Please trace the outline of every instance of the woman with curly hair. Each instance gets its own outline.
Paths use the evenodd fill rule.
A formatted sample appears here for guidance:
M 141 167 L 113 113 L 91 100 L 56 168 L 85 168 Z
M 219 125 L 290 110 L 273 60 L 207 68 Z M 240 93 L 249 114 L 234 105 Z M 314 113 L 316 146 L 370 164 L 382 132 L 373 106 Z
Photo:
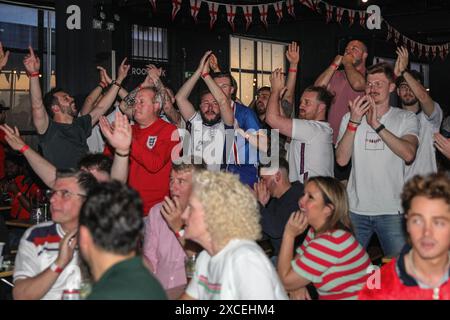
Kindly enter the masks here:
M 287 291 L 298 299 L 310 299 L 306 286 L 312 282 L 317 290 L 320 299 L 355 299 L 365 283 L 368 276 L 366 272 L 371 263 L 368 255 L 352 234 L 352 228 L 348 213 L 348 202 L 345 187 L 336 179 L 329 177 L 313 177 L 306 182 L 304 197 L 300 198 L 299 205 L 300 210 L 292 214 L 285 228 L 278 261 L 278 273 Z M 309 224 L 310 228 L 302 245 L 296 250 L 297 254 L 293 259 L 294 241 L 297 236 L 305 231 Z
M 215 173 L 206 171 L 195 173 L 193 179 L 193 188 L 188 207 L 182 217 L 185 222 L 185 238 L 200 244 L 204 249 L 197 258 L 194 275 L 181 299 L 200 299 L 204 300 L 227 299 L 287 299 L 285 291 L 272 264 L 263 251 L 255 241 L 261 237 L 261 227 L 257 201 L 249 189 L 239 182 L 238 176 L 223 172 Z

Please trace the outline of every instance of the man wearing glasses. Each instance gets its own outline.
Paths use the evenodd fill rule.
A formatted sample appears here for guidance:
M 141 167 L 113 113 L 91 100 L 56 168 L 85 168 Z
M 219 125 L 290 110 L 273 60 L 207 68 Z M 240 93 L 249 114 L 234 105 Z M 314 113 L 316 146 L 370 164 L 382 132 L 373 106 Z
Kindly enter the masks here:
M 398 254 L 405 243 L 405 236 L 403 228 L 403 212 L 400 201 L 400 194 L 405 181 L 404 173 L 406 164 L 411 163 L 415 157 L 418 144 L 419 126 L 417 118 L 414 113 L 389 106 L 389 94 L 395 90 L 394 73 L 389 64 L 379 63 L 368 68 L 366 79 L 366 96 L 357 98 L 350 102 L 350 112 L 343 117 L 337 142 L 336 155 L 336 161 L 341 166 L 347 165 L 351 159 L 352 167 L 347 188 L 349 197 L 350 215 L 355 231 L 356 238 L 364 247 L 368 246 L 371 236 L 376 232 L 385 256 L 394 256 Z
M 398 56 L 396 61 L 395 68 L 397 89 L 397 93 L 400 100 L 401 106 L 404 110 L 413 111 L 417 116 L 420 123 L 419 146 L 417 152 L 416 158 L 412 164 L 406 167 L 405 182 L 416 175 L 424 175 L 437 172 L 437 167 L 435 151 L 433 143 L 433 134 L 438 133 L 443 117 L 443 113 L 439 104 L 432 99 L 423 85 L 422 77 L 420 73 L 414 70 L 407 70 L 409 59 L 407 49 L 403 47 L 397 49 Z
M 20 300 L 33 300 L 42 299 L 57 300 L 61 299 L 63 291 L 71 283 L 79 281 L 80 274 L 75 272 L 70 266 L 78 266 L 79 258 L 78 249 L 76 249 L 79 212 L 88 192 L 98 183 L 90 173 L 70 170 L 71 171 L 61 171 L 57 173 L 50 200 L 50 209 L 52 220 L 38 225 L 27 230 L 21 240 L 15 262 L 13 298 Z

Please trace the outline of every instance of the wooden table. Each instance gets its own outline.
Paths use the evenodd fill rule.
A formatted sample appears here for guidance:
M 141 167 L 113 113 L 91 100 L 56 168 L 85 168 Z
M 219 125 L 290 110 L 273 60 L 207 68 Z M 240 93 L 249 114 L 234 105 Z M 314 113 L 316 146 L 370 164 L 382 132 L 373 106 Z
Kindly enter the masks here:
M 9 220 L 5 221 L 5 223 L 7 226 L 23 228 L 28 228 L 34 226 L 29 220 L 23 220 L 17 219 L 19 220 Z

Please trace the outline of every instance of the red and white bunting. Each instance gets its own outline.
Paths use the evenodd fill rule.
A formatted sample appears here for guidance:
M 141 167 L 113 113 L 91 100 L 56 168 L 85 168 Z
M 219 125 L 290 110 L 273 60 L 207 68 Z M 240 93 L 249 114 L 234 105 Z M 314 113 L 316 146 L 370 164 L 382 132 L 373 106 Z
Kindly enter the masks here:
M 442 60 L 444 60 L 444 57 L 443 46 L 439 46 L 438 49 L 439 47 L 439 55 Z
M 419 59 L 422 55 L 423 53 L 423 44 L 419 43 L 417 43 L 418 55 Z
M 259 10 L 260 14 L 260 18 L 263 23 L 267 29 L 268 27 L 267 17 L 268 15 L 268 4 L 264 4 L 262 5 L 258 5 L 257 7 Z
M 449 43 L 446 43 L 443 47 L 444 54 L 444 58 L 446 58 L 449 53 Z
M 278 23 L 280 22 L 283 16 L 283 1 L 280 1 L 273 4 L 276 14 L 278 18 Z
M 325 3 L 326 13 L 326 21 L 328 24 L 331 20 L 333 15 L 334 6 L 330 5 L 329 4 L 325 2 L 324 5 Z
M 172 21 L 174 20 L 181 7 L 182 0 L 172 0 Z
M 215 23 L 217 19 L 218 9 L 218 3 L 212 2 L 207 2 L 209 11 L 210 19 L 210 29 L 212 29 L 214 24 Z
M 365 20 L 366 15 L 366 12 L 364 11 L 358 11 L 360 24 L 363 27 L 365 27 L 366 19 Z
M 353 25 L 356 14 L 356 11 L 355 10 L 347 9 L 349 21 L 349 26 Z
M 294 0 L 287 0 L 286 5 L 288 14 L 295 18 L 294 4 Z
M 202 2 L 200 1 L 202 0 L 190 0 L 190 8 L 191 14 L 195 22 L 197 23 L 197 17 L 201 7 Z
M 336 21 L 339 23 L 341 23 L 342 17 L 343 17 L 344 9 L 345 8 L 337 7 L 336 8 Z
M 154 11 L 156 11 L 156 0 L 149 0 L 151 4 Z
M 400 33 L 396 30 L 394 28 L 394 41 L 397 45 L 400 39 Z
M 299 0 L 301 4 L 302 4 L 306 6 L 310 9 L 314 11 L 316 11 L 316 2 L 313 0 Z
M 402 42 L 403 46 L 406 46 L 404 47 L 408 48 L 408 41 L 409 39 L 405 36 L 403 34 L 402 38 Z
M 431 46 L 432 52 L 432 58 L 434 59 L 436 57 L 437 51 L 437 46 Z
M 234 22 L 236 15 L 236 6 L 230 5 L 226 5 L 227 17 L 227 19 L 234 33 L 235 30 L 235 27 Z
M 424 45 L 425 51 L 425 57 L 428 58 L 429 54 L 429 46 L 428 45 Z
M 246 29 L 247 31 L 249 27 L 252 22 L 252 17 L 253 17 L 252 13 L 253 9 L 253 6 L 247 5 L 245 6 L 243 6 L 244 17 L 246 21 Z

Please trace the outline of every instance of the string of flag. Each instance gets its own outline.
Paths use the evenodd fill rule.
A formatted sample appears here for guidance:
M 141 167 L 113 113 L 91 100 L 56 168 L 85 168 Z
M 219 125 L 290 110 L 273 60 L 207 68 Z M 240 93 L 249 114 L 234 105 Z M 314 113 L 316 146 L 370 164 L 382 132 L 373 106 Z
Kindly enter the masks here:
M 227 19 L 234 33 L 235 29 L 235 19 L 239 16 L 244 18 L 246 31 L 253 22 L 253 11 L 259 13 L 260 20 L 267 29 L 269 25 L 267 21 L 269 10 L 274 10 L 279 24 L 282 19 L 284 14 L 283 6 L 288 14 L 294 18 L 296 17 L 294 7 L 294 0 L 286 0 L 254 5 L 237 5 L 205 0 L 189 0 L 190 4 L 190 13 L 196 23 L 198 14 L 203 4 L 207 6 L 210 19 L 209 26 L 212 29 L 217 20 L 218 12 L 221 7 L 225 7 Z M 366 22 L 371 16 L 364 10 L 357 10 L 331 5 L 325 1 L 321 0 L 298 0 L 299 3 L 318 13 L 324 13 L 327 24 L 334 20 L 341 24 L 345 15 L 350 28 L 357 21 L 363 29 L 366 27 Z M 409 51 L 418 55 L 418 57 L 434 58 L 438 55 L 443 60 L 448 57 L 450 43 L 446 43 L 438 45 L 431 45 L 420 43 L 409 38 L 402 34 L 384 19 L 380 17 L 382 22 L 387 26 L 387 41 L 392 40 L 397 45 L 405 45 Z M 181 8 L 182 0 L 172 0 L 172 21 L 175 19 Z M 156 0 L 149 0 L 154 10 L 156 10 Z

